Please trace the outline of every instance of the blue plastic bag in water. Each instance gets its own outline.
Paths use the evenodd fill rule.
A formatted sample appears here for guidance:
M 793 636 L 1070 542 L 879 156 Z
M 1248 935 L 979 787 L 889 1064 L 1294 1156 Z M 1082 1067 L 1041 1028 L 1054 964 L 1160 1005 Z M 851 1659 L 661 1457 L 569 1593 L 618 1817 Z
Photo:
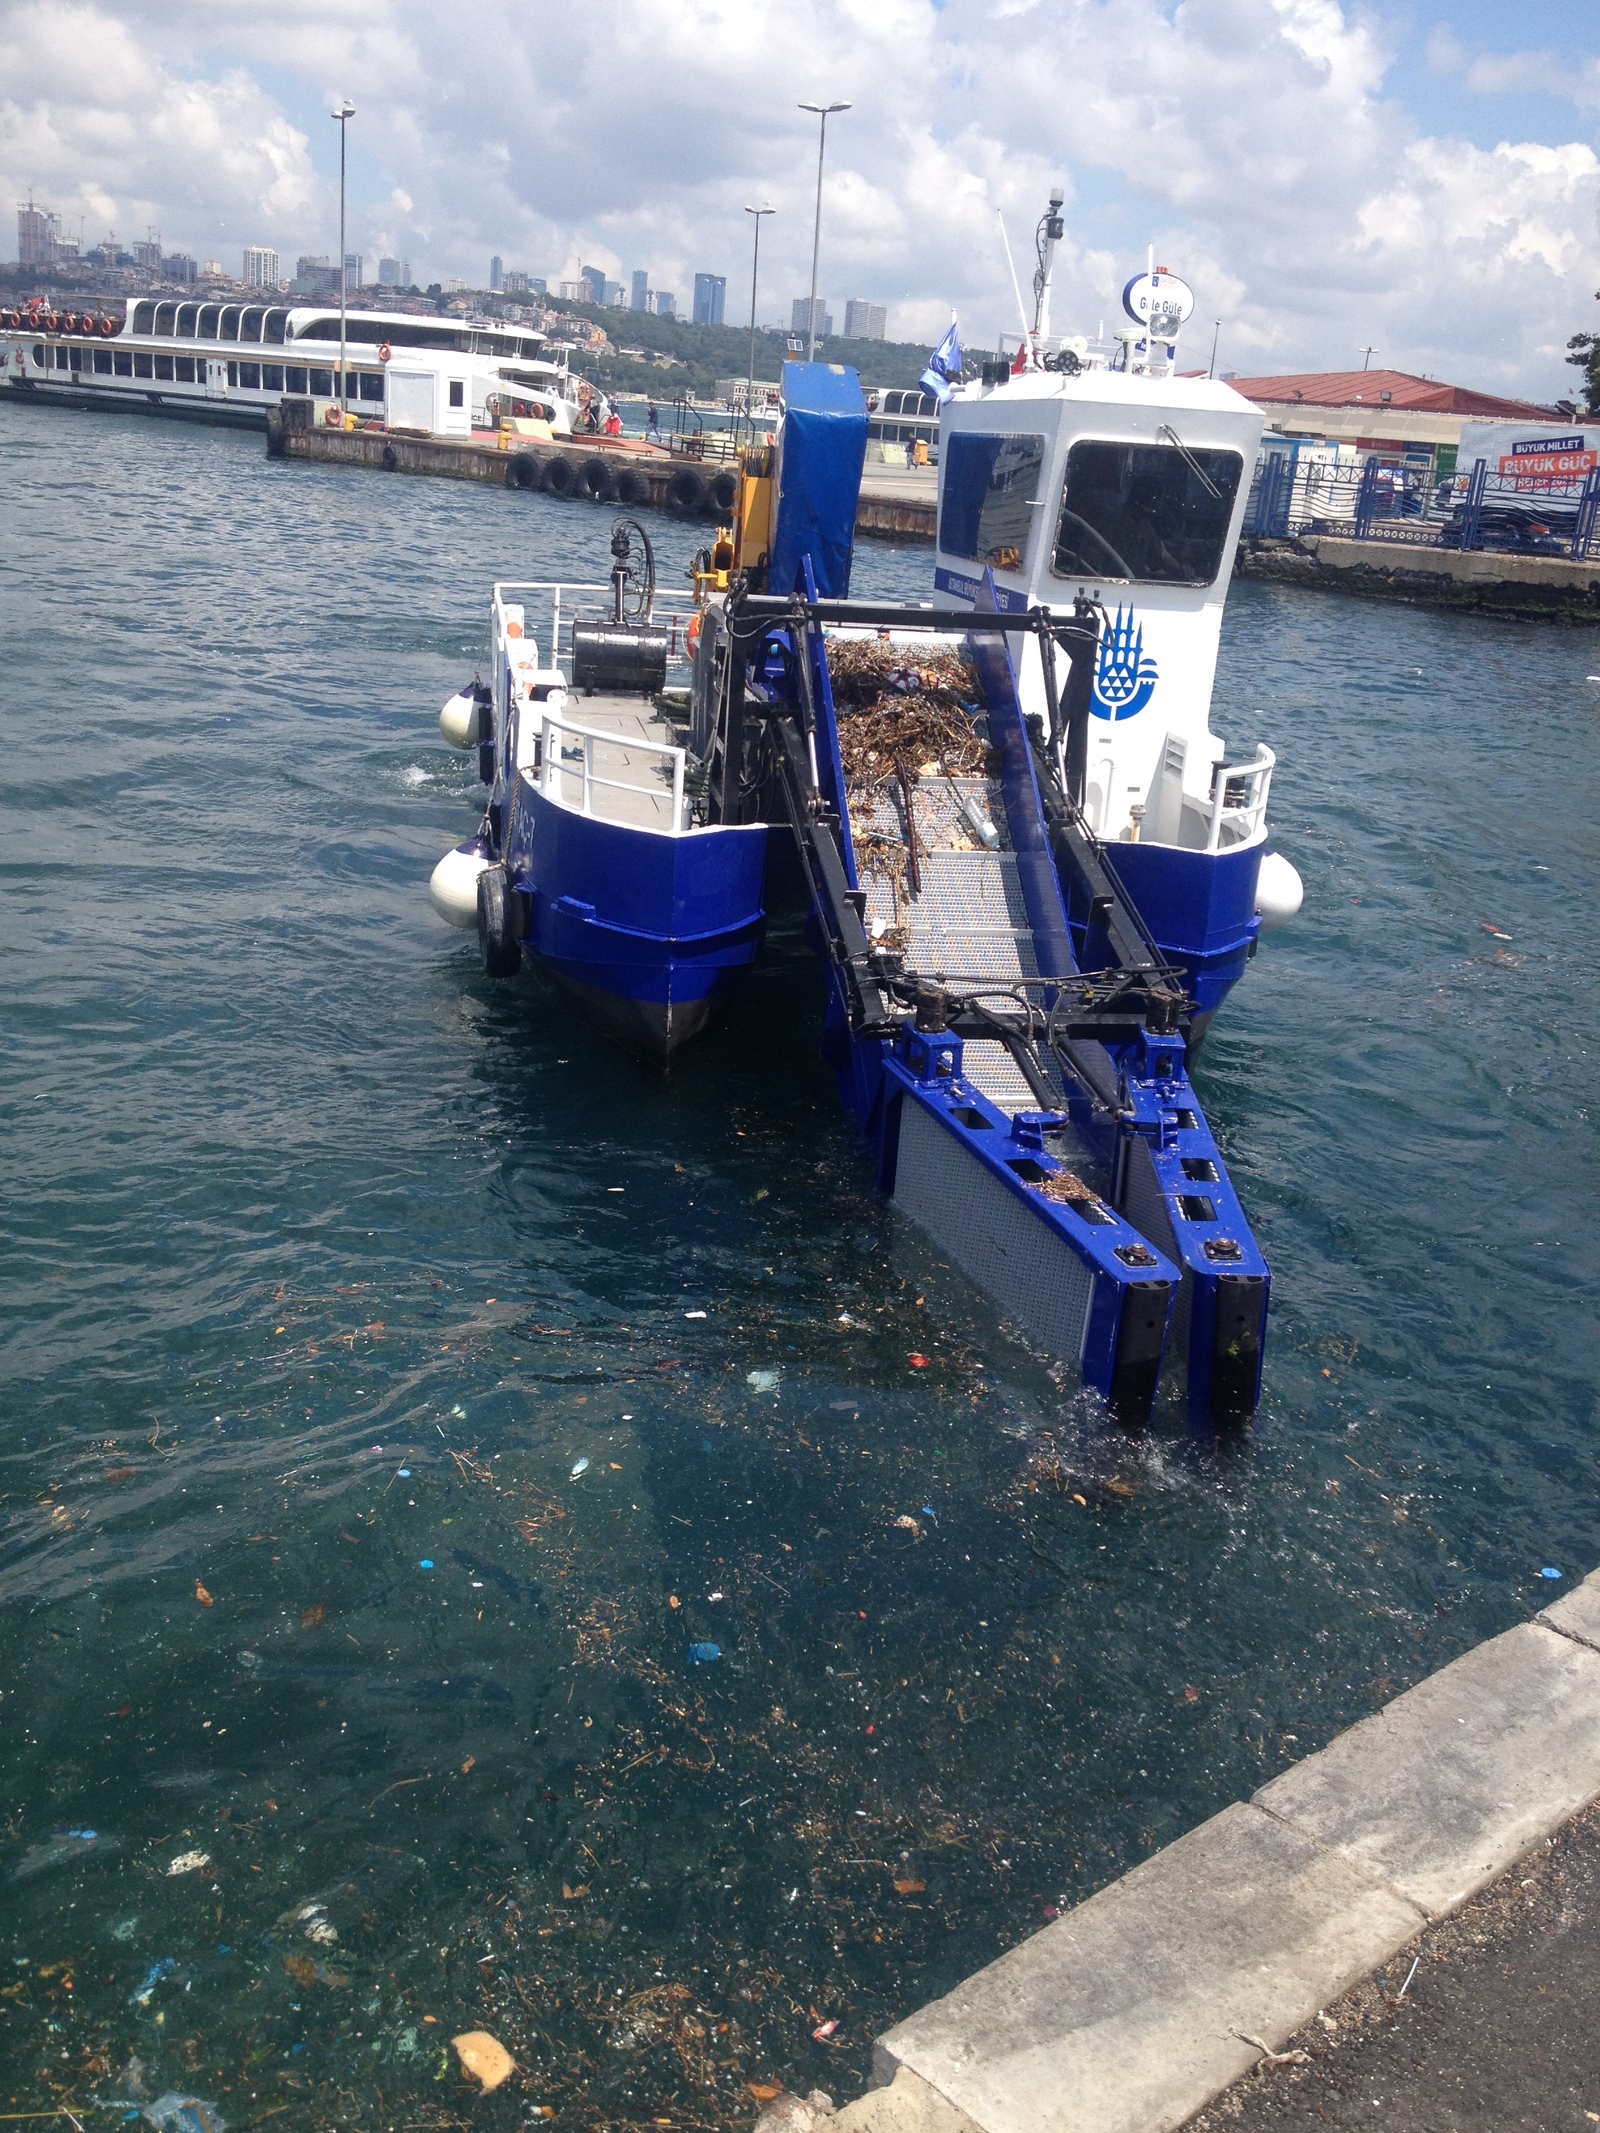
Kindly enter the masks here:
M 689 1645 L 688 1654 L 690 1662 L 696 1664 L 705 1664 L 717 1661 L 721 1656 L 721 1647 L 713 1642 L 694 1642 Z

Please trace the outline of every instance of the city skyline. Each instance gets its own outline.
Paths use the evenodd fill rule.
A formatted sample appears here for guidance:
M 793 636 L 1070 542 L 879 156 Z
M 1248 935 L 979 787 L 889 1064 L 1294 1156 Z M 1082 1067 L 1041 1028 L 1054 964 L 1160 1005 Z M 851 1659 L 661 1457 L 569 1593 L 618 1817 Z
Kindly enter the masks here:
M 1190 281 L 1229 367 L 1271 372 L 1344 358 L 1368 345 L 1411 372 L 1471 371 L 1488 386 L 1546 397 L 1566 386 L 1565 340 L 1594 322 L 1600 204 L 1600 37 L 1578 0 L 1537 0 L 1519 12 L 1452 0 L 1448 23 L 1361 12 L 1351 0 L 1038 1 L 1026 14 L 1028 64 L 972 0 L 913 0 L 903 18 L 847 18 L 806 0 L 799 19 L 757 6 L 736 60 L 685 19 L 665 23 L 622 0 L 603 97 L 577 25 L 553 23 L 537 72 L 569 86 L 545 114 L 546 150 L 532 165 L 492 113 L 480 155 L 456 154 L 449 121 L 481 0 L 446 27 L 415 0 L 395 0 L 380 29 L 315 37 L 274 3 L 178 26 L 140 0 L 90 0 L 98 59 L 91 75 L 72 63 L 64 0 L 37 0 L 10 47 L 8 120 L 0 152 L 15 198 L 46 201 L 86 256 L 105 230 L 164 229 L 173 255 L 234 261 L 248 243 L 295 255 L 337 252 L 337 132 L 326 123 L 331 76 L 345 79 L 359 110 L 350 125 L 350 239 L 367 256 L 411 259 L 426 282 L 480 281 L 490 252 L 556 286 L 586 263 L 625 285 L 645 258 L 656 283 L 682 292 L 711 258 L 734 284 L 747 249 L 743 201 L 769 197 L 778 211 L 762 243 L 763 286 L 806 287 L 815 178 L 815 123 L 796 105 L 819 94 L 853 103 L 829 130 L 820 255 L 826 284 L 873 292 L 894 337 L 938 339 L 954 307 L 969 340 L 1018 325 L 995 212 L 1001 210 L 1025 284 L 1038 212 L 1054 181 L 1066 191 L 1055 310 L 1057 325 L 1093 332 L 1152 245 Z M 808 79 L 751 113 L 749 68 L 785 81 L 801 49 Z M 522 54 L 505 57 L 505 108 L 539 89 Z

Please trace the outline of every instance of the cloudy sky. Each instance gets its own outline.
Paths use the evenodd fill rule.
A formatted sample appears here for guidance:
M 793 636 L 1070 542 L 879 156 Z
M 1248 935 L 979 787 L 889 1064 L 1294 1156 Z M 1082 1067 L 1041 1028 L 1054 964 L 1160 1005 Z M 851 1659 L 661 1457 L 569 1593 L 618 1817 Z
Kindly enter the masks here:
M 606 7 L 388 0 L 0 0 L 0 159 L 12 199 L 35 196 L 91 241 L 159 229 L 166 245 L 238 267 L 244 244 L 271 243 L 284 258 L 337 251 L 337 96 L 351 96 L 350 248 L 408 257 L 418 279 L 485 281 L 490 252 L 554 282 L 582 259 L 687 295 L 697 268 L 729 276 L 729 318 L 748 316 L 749 204 L 766 200 L 761 318 L 778 319 L 808 283 L 817 130 L 797 100 L 851 102 L 830 125 L 821 282 L 837 320 L 851 295 L 888 303 L 892 336 L 936 339 L 954 306 L 970 343 L 1016 324 L 995 212 L 1003 211 L 1026 281 L 1034 221 L 1054 180 L 1068 196 L 1055 325 L 1093 331 L 1150 244 L 1195 286 L 1200 360 L 1220 319 L 1220 369 L 1354 368 L 1370 343 L 1376 363 L 1546 399 L 1572 386 L 1561 357 L 1569 333 L 1600 324 L 1600 7 L 1577 0 L 920 0 L 611 0 Z

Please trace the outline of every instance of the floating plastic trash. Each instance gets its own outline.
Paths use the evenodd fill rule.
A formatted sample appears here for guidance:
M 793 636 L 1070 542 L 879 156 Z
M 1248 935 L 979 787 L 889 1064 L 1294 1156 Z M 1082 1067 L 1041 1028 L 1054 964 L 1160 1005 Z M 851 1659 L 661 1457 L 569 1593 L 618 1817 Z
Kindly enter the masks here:
M 431 1570 L 435 1567 L 433 1559 L 425 1559 L 420 1559 L 419 1568 L 423 1570 Z
M 1560 1569 L 1547 1566 L 1540 1570 L 1539 1575 L 1545 1579 L 1560 1579 L 1563 1574 Z
M 158 1984 L 177 1970 L 175 1959 L 160 1959 L 150 1967 L 143 1982 L 130 1997 L 129 2004 L 142 2007 L 147 2006 Z
M 694 1642 L 688 1646 L 689 1661 L 694 1664 L 710 1664 L 721 1658 L 721 1647 L 713 1642 Z
M 752 1370 L 747 1375 L 747 1384 L 753 1391 L 766 1392 L 775 1389 L 780 1382 L 781 1374 L 777 1369 L 761 1368 Z
M 225 2133 L 226 2121 L 210 2101 L 169 2090 L 143 2109 L 142 2116 L 161 2133 Z
M 586 1456 L 576 1460 L 571 1469 L 570 1478 L 575 1479 L 579 1478 L 589 1469 L 590 1461 Z
M 166 1871 L 167 1878 L 203 1870 L 210 1864 L 210 1856 L 206 1851 L 196 1849 L 178 1855 L 169 1864 Z
M 691 1310 L 684 1313 L 684 1318 L 693 1320 L 697 1319 L 702 1320 L 707 1317 L 707 1313 L 703 1310 Z
M 403 1467 L 397 1470 L 397 1478 L 410 1478 L 411 1474 L 411 1470 Z
M 921 1507 L 921 1516 L 931 1523 L 937 1523 L 937 1514 L 933 1506 L 925 1504 Z

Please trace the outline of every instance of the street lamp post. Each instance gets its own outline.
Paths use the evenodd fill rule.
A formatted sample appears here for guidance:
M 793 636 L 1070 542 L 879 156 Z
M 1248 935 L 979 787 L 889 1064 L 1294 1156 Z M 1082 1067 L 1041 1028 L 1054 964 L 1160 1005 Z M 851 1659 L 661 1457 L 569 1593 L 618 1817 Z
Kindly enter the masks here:
M 341 417 L 347 412 L 346 325 L 347 271 L 346 230 L 346 125 L 356 107 L 345 97 L 330 115 L 340 124 L 341 134 L 340 157 L 340 206 L 339 229 L 340 275 L 340 399 Z
M 852 108 L 849 102 L 838 102 L 823 106 L 802 102 L 798 108 L 818 114 L 820 118 L 819 153 L 811 290 L 808 317 L 808 362 L 814 361 L 816 338 L 816 314 L 823 171 L 827 116 Z
M 752 207 L 747 204 L 744 211 L 753 217 L 754 239 L 752 273 L 752 293 L 750 322 L 746 414 L 752 446 L 754 439 L 753 394 L 760 223 L 762 218 L 775 212 L 771 206 Z

